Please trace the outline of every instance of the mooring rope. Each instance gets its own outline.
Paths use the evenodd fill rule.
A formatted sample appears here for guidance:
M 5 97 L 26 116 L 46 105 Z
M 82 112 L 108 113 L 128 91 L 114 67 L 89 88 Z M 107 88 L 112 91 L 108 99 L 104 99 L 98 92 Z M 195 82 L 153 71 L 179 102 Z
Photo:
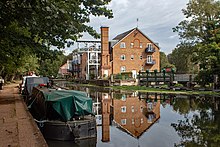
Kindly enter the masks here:
M 33 120 L 38 123 L 39 123 L 39 126 L 42 127 L 43 127 L 45 122 L 48 122 L 48 120 L 42 120 L 40 121 L 36 119 Z

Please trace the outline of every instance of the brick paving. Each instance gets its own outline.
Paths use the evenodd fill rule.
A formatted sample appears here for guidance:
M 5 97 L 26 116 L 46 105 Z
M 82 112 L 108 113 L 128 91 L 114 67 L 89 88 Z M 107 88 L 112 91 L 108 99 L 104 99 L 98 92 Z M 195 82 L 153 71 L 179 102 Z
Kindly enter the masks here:
M 0 147 L 46 147 L 48 146 L 41 133 L 34 121 L 19 93 L 18 92 L 18 84 L 12 83 L 14 84 L 10 84 L 3 87 L 3 90 L 0 90 Z

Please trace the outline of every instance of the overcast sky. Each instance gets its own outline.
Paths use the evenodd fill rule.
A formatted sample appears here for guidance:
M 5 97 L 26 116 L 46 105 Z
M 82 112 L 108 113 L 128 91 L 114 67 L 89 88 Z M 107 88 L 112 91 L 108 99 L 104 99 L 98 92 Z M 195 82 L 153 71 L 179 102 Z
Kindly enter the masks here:
M 137 17 L 138 19 L 138 28 L 147 36 L 153 41 L 160 44 L 161 51 L 167 54 L 171 53 L 178 43 L 179 42 L 177 33 L 172 32 L 172 28 L 178 25 L 178 23 L 184 19 L 181 9 L 185 8 L 189 0 L 112 0 L 108 7 L 113 10 L 114 18 L 109 20 L 103 17 L 92 17 L 89 25 L 93 27 L 96 31 L 100 33 L 100 26 L 108 26 L 110 31 L 109 33 L 110 37 L 109 40 L 113 39 L 116 35 L 137 27 Z M 83 39 L 93 39 L 89 35 L 85 34 Z M 72 46 L 67 52 L 73 50 L 75 46 Z

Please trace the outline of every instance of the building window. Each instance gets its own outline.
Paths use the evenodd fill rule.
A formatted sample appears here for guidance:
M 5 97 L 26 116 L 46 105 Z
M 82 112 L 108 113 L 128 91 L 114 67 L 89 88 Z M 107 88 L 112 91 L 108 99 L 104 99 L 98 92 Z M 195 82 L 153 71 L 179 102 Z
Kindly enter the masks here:
M 140 44 L 140 48 L 143 48 L 143 46 L 141 42 Z
M 144 71 L 144 67 L 142 65 L 141 67 L 141 71 Z
M 142 117 L 141 119 L 141 123 L 142 125 L 144 121 Z
M 142 61 L 143 56 L 141 54 L 140 58 Z
M 126 95 L 124 93 L 121 98 L 122 101 L 126 101 Z
M 121 123 L 122 125 L 126 125 L 126 119 L 121 119 Z
M 149 111 L 153 111 L 153 106 L 152 102 L 148 102 L 150 103 L 147 103 L 147 110 Z
M 125 60 L 126 59 L 125 55 L 121 55 L 121 58 L 120 56 L 121 60 Z
M 126 111 L 126 106 L 122 106 L 121 108 L 121 112 L 125 113 Z
M 132 124 L 134 124 L 134 118 L 132 118 Z
M 147 58 L 147 63 L 152 63 L 152 55 L 148 55 Z
M 153 50 L 153 47 L 151 43 L 149 43 L 148 42 L 147 47 L 149 51 Z
M 131 55 L 131 60 L 135 59 L 134 58 L 134 55 Z
M 134 44 L 133 41 L 130 45 L 131 48 L 134 48 Z
M 140 112 L 143 112 L 143 108 L 144 107 L 140 106 Z
M 134 112 L 134 106 L 131 106 L 131 111 Z
M 125 72 L 126 71 L 126 67 L 124 66 L 121 67 L 121 72 Z
M 126 48 L 126 46 L 125 42 L 121 42 L 120 47 L 121 48 Z

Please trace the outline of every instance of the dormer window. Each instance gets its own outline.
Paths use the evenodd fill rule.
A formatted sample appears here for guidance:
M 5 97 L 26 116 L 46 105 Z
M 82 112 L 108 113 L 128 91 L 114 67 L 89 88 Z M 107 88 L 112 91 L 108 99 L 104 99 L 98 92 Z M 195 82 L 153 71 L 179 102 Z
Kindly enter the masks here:
M 125 42 L 121 42 L 120 44 L 120 48 L 126 48 L 126 46 Z

